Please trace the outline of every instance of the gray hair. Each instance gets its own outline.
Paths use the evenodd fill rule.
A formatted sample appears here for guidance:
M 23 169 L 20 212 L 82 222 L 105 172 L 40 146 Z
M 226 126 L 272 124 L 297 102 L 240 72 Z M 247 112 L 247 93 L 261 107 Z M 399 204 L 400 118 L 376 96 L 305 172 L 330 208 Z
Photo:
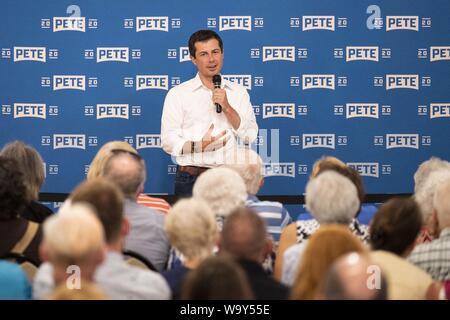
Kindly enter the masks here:
M 123 193 L 126 198 L 130 199 L 134 199 L 145 181 L 146 174 L 145 163 L 139 155 L 125 151 L 119 149 L 118 153 L 111 157 L 106 163 L 102 175 L 109 180 L 116 184 Z
M 445 182 L 441 183 L 436 189 L 433 199 L 433 205 L 437 213 L 437 216 L 440 227 L 442 229 L 450 227 L 450 177 Z
M 421 163 L 416 171 L 414 175 L 414 179 L 415 185 L 414 192 L 417 193 L 424 185 L 427 179 L 431 173 L 437 170 L 442 169 L 450 169 L 450 163 L 437 157 L 431 157 L 431 158 Z
M 450 178 L 450 169 L 439 169 L 431 172 L 423 185 L 414 196 L 415 199 L 419 205 L 423 216 L 424 225 L 428 225 L 433 209 L 433 201 L 436 190 L 438 186 Z
M 178 201 L 171 209 L 168 214 L 165 221 L 165 231 L 170 242 L 183 256 L 189 259 L 198 258 L 204 259 L 211 254 L 216 241 L 218 237 L 217 223 L 214 214 L 208 205 L 203 200 L 191 198 Z
M 347 178 L 333 171 L 326 171 L 309 181 L 306 187 L 306 195 L 305 199 L 307 208 L 319 223 L 337 223 L 348 224 L 354 218 L 360 207 L 360 203 L 355 185 Z
M 232 159 L 227 159 L 227 163 L 226 167 L 234 170 L 240 175 L 244 182 L 246 186 L 247 193 L 253 195 L 257 193 L 260 189 L 261 181 L 263 178 L 263 162 L 260 156 L 256 152 L 251 149 L 243 148 L 238 148 Z
M 211 208 L 216 216 L 226 216 L 239 207 L 244 206 L 247 196 L 245 184 L 239 174 L 228 168 L 214 168 L 205 172 L 199 176 L 193 188 L 193 197 L 204 200 Z

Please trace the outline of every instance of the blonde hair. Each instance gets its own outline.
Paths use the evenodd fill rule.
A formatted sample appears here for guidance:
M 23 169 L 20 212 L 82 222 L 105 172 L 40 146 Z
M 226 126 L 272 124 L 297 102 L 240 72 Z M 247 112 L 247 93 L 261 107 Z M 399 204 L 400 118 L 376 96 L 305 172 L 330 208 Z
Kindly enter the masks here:
M 104 231 L 102 226 L 91 207 L 86 204 L 77 203 L 65 206 L 55 215 L 49 218 L 45 221 L 43 226 L 44 236 L 43 242 L 52 263 L 58 263 L 66 265 L 73 264 L 82 264 L 90 259 L 96 254 L 102 250 L 104 245 Z
M 298 272 L 291 291 L 290 299 L 301 300 L 317 299 L 317 295 L 321 288 L 322 283 L 328 270 L 335 261 L 344 254 L 352 252 L 365 252 L 365 248 L 359 239 L 352 234 L 347 227 L 339 225 L 327 225 L 321 227 L 312 235 L 308 241 L 300 263 Z
M 87 175 L 87 181 L 97 177 L 101 176 L 105 167 L 105 166 L 108 161 L 113 155 L 112 150 L 121 150 L 130 152 L 135 154 L 139 154 L 131 145 L 126 142 L 122 141 L 110 141 L 102 146 L 98 151 L 91 163 Z
M 99 287 L 92 283 L 87 282 L 83 282 L 81 288 L 77 289 L 77 288 L 72 289 L 67 287 L 65 283 L 59 286 L 49 295 L 48 299 L 51 300 L 105 300 L 109 298 Z
M 23 174 L 26 190 L 26 195 L 27 201 L 37 200 L 39 196 L 39 192 L 44 182 L 45 178 L 44 166 L 43 161 L 39 153 L 31 146 L 19 141 L 15 141 L 6 145 L 5 145 L 1 151 L 1 155 L 7 158 L 16 159 L 19 168 Z
M 217 225 L 214 214 L 206 203 L 198 199 L 191 198 L 178 201 L 170 210 L 165 222 L 165 231 L 170 242 L 182 255 L 188 259 L 198 258 L 202 259 L 210 255 L 214 246 L 218 236 Z
M 344 167 L 348 166 L 347 165 L 339 159 L 335 157 L 331 156 L 322 156 L 321 158 L 314 162 L 313 167 L 311 173 L 311 178 L 315 177 L 320 173 L 323 166 L 328 164 L 333 165 Z

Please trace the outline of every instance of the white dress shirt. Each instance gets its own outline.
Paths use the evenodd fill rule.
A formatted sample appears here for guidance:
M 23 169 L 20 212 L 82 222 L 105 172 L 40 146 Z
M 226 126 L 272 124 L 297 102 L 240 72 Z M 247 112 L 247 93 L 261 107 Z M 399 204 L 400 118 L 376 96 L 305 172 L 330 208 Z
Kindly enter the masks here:
M 161 123 L 161 140 L 163 149 L 173 157 L 179 165 L 190 165 L 204 167 L 215 167 L 224 163 L 227 152 L 235 148 L 237 136 L 243 141 L 251 143 L 256 139 L 258 128 L 248 93 L 244 87 L 223 79 L 221 86 L 226 92 L 229 103 L 240 117 L 240 125 L 238 129 L 234 129 L 224 113 L 216 113 L 216 108 L 212 100 L 212 91 L 204 86 L 198 74 L 195 77 L 171 89 L 165 99 Z M 226 129 L 230 138 L 226 146 L 216 150 L 190 154 L 182 154 L 182 148 L 186 141 L 200 141 L 212 124 L 214 124 L 213 137 Z

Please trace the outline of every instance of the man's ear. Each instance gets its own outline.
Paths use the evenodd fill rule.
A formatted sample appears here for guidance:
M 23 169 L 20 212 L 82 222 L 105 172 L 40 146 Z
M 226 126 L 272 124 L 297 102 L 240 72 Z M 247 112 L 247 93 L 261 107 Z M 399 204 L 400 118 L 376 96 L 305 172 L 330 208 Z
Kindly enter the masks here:
M 128 218 L 124 216 L 122 221 L 120 235 L 124 238 L 129 234 L 130 228 L 130 224 Z
M 196 66 L 197 66 L 196 59 L 196 58 L 191 55 L 190 56 L 191 62 Z
M 39 248 L 39 255 L 42 261 L 45 262 L 49 261 L 49 256 L 48 247 L 44 240 L 40 245 Z

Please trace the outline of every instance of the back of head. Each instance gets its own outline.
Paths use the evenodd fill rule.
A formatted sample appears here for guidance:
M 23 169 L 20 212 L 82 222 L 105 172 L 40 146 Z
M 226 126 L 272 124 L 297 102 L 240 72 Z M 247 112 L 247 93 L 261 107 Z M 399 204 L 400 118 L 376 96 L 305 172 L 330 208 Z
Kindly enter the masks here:
M 198 177 L 193 188 L 193 197 L 204 200 L 211 208 L 216 216 L 226 216 L 239 207 L 244 205 L 247 197 L 247 194 L 245 185 L 238 173 L 228 168 L 213 168 L 205 172 Z
M 320 223 L 336 223 L 349 224 L 359 210 L 360 203 L 355 185 L 347 178 L 336 172 L 328 170 L 322 173 L 309 181 L 306 187 L 306 206 L 314 217 Z
M 28 201 L 34 200 L 38 199 L 40 189 L 44 182 L 45 176 L 43 164 L 43 161 L 40 155 L 32 146 L 24 144 L 23 142 L 15 141 L 4 146 L 1 152 L 1 155 L 8 158 L 15 159 L 19 168 L 24 175 L 27 190 L 26 194 Z
M 222 250 L 239 259 L 251 260 L 259 263 L 263 261 L 267 242 L 267 233 L 265 224 L 262 218 L 250 209 L 246 208 L 240 208 L 233 212 L 226 219 L 221 234 L 221 248 Z
M 420 209 L 415 201 L 410 198 L 395 198 L 386 202 L 377 212 L 372 221 L 370 228 L 370 242 L 373 250 L 383 250 L 391 252 L 401 256 L 414 242 L 422 226 L 422 217 Z
M 438 220 L 439 226 L 441 230 L 445 228 L 450 228 L 450 179 L 447 179 L 445 182 L 438 186 L 436 191 L 434 195 L 433 204 L 436 211 Z
M 81 288 L 69 288 L 65 283 L 58 286 L 47 299 L 51 300 L 104 300 L 108 299 L 107 295 L 98 287 L 92 283 L 83 282 Z
M 415 181 L 414 193 L 418 193 L 420 189 L 424 186 L 425 182 L 431 173 L 434 171 L 442 169 L 450 169 L 450 163 L 437 157 L 431 157 L 431 158 L 421 163 L 416 171 L 414 175 L 414 183 Z
M 77 187 L 72 193 L 70 198 L 73 204 L 80 203 L 87 203 L 95 208 L 96 214 L 104 229 L 107 243 L 112 243 L 119 238 L 122 224 L 124 218 L 123 209 L 123 196 L 119 189 L 111 182 L 103 178 L 96 178 L 85 182 L 84 182 Z
M 263 162 L 260 156 L 256 152 L 251 149 L 245 148 L 239 148 L 231 153 L 232 157 L 227 157 L 226 161 L 227 165 L 225 166 L 234 170 L 240 175 L 244 182 L 246 186 L 247 193 L 254 195 L 259 191 L 263 177 Z
M 165 221 L 165 231 L 170 242 L 182 255 L 188 259 L 193 259 L 198 258 L 202 259 L 210 255 L 216 243 L 217 237 L 217 225 L 215 215 L 206 203 L 201 200 L 192 198 L 178 201 L 170 210 Z
M 365 252 L 365 248 L 361 241 L 352 234 L 346 226 L 338 225 L 327 225 L 321 227 L 312 235 L 308 241 L 300 263 L 296 279 L 293 285 L 291 295 L 291 299 L 314 299 L 316 298 L 325 274 L 333 263 L 340 257 L 350 252 Z
M 433 201 L 434 195 L 438 186 L 443 183 L 450 178 L 450 169 L 439 169 L 431 172 L 427 178 L 423 185 L 414 196 L 414 200 L 415 199 L 419 205 L 423 216 L 423 220 L 424 224 L 429 224 L 433 209 Z
M 254 298 L 251 288 L 246 275 L 240 266 L 229 257 L 223 256 L 214 256 L 208 258 L 201 263 L 199 267 L 189 273 L 183 285 L 182 289 L 181 298 L 185 300 L 245 300 Z
M 57 265 L 63 266 L 72 265 L 82 265 L 90 260 L 103 250 L 104 242 L 104 235 L 103 228 L 100 222 L 97 218 L 92 208 L 86 205 L 80 204 L 64 206 L 56 215 L 52 216 L 45 221 L 43 228 L 44 232 L 43 247 L 51 263 Z
M 22 172 L 19 170 L 17 162 L 13 159 L 7 158 L 0 156 L 0 221 L 5 221 L 18 218 L 27 204 L 26 188 Z
M 346 164 L 339 159 L 335 157 L 329 156 L 324 156 L 314 162 L 310 178 L 312 178 L 316 177 L 319 173 L 323 172 L 325 168 L 329 169 L 331 168 L 342 167 L 346 167 Z
M 323 294 L 323 299 L 334 300 L 387 300 L 387 284 L 386 279 L 379 268 L 371 264 L 367 257 L 363 255 L 355 253 L 350 253 L 338 259 L 332 266 L 324 279 Z
M 110 141 L 102 146 L 98 151 L 91 163 L 87 175 L 88 180 L 101 176 L 103 172 L 106 163 L 114 154 L 113 150 L 124 150 L 122 151 L 138 154 L 136 150 L 132 146 L 126 142 L 122 141 Z
M 143 191 L 144 184 L 146 175 L 145 164 L 143 160 L 139 155 L 119 150 L 112 156 L 106 162 L 102 176 L 114 183 L 122 192 L 127 199 L 135 200 L 136 196 Z

